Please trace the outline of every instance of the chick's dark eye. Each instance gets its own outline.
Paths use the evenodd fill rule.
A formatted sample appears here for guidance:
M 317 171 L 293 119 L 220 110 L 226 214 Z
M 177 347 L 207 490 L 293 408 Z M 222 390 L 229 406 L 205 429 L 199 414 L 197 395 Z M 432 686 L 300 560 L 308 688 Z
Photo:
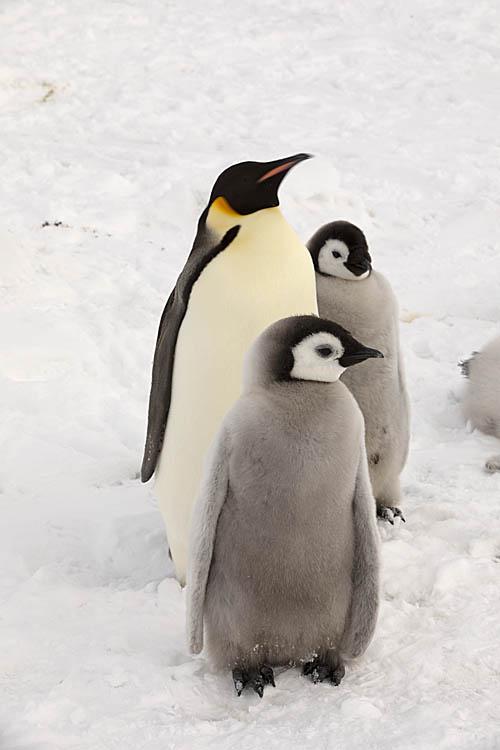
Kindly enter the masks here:
M 334 258 L 339 258 L 341 257 L 341 253 L 335 250 L 331 252 Z
M 325 358 L 329 357 L 333 352 L 333 351 L 330 347 L 326 346 L 322 347 L 317 347 L 316 350 L 317 354 L 322 357 Z

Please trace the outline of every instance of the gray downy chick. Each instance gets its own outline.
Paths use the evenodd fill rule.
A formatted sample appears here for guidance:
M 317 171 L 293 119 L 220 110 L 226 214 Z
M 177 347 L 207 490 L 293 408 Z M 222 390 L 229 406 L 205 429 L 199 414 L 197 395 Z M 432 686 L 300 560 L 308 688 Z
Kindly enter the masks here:
M 232 670 L 238 696 L 247 684 L 262 696 L 265 684 L 274 684 L 273 665 L 299 664 L 314 681 L 328 680 L 339 685 L 345 671 L 344 661 L 363 654 L 375 629 L 379 597 L 379 542 L 374 499 L 370 484 L 365 446 L 363 416 L 354 398 L 339 378 L 345 369 L 366 359 L 383 357 L 379 351 L 366 348 L 339 325 L 313 316 L 297 316 L 278 321 L 266 329 L 251 346 L 245 359 L 243 392 L 222 423 L 212 447 L 192 520 L 188 569 L 188 641 L 191 653 L 199 653 L 203 646 L 204 623 L 209 657 L 218 668 Z
M 461 363 L 462 371 L 468 380 L 462 404 L 463 413 L 466 420 L 470 421 L 472 427 L 500 439 L 500 335 L 491 341 L 479 352 L 474 352 L 471 358 Z M 485 464 L 486 470 L 490 472 L 500 471 L 500 454 L 489 457 Z
M 315 266 L 319 312 L 321 316 L 336 321 L 358 338 L 383 352 L 384 358 L 372 364 L 363 364 L 358 368 L 347 370 L 342 379 L 356 398 L 365 419 L 366 433 L 366 444 L 371 480 L 379 517 L 393 523 L 395 515 L 405 520 L 401 510 L 402 494 L 399 477 L 407 458 L 410 434 L 410 411 L 399 339 L 398 305 L 390 285 L 383 275 L 373 269 L 366 239 L 362 231 L 351 223 L 344 221 L 335 221 L 321 227 L 307 243 Z

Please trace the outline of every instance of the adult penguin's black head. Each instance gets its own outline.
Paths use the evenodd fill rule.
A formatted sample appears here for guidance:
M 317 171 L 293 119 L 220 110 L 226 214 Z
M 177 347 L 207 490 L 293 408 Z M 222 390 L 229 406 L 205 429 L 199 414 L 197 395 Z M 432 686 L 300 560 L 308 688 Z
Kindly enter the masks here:
M 283 179 L 292 167 L 305 160 L 311 158 L 310 154 L 300 153 L 288 157 L 268 162 L 245 161 L 231 166 L 222 172 L 216 181 L 210 197 L 209 206 L 219 199 L 219 205 L 223 200 L 228 204 L 226 208 L 240 215 L 247 215 L 263 209 L 279 206 L 278 189 Z

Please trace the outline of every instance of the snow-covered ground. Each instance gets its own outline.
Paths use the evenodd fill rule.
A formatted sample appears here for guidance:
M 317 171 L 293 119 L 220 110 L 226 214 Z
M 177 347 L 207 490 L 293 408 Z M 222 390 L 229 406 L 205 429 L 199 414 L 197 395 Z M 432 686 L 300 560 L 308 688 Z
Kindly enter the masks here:
M 498 333 L 500 318 L 499 4 L 493 0 L 461 0 L 304 2 L 141 0 L 2 0 L 0 7 L 0 386 L 1 411 L 0 518 L 0 746 L 2 750 L 157 750 L 193 748 L 313 748 L 407 750 L 440 749 L 487 750 L 500 747 L 500 476 L 483 472 L 484 458 L 499 449 L 494 440 L 465 430 L 460 414 L 461 376 L 455 363 Z M 283 212 L 305 240 L 320 223 L 337 217 L 353 220 L 366 231 L 376 266 L 390 278 L 403 308 L 401 330 L 413 410 L 412 446 L 404 477 L 406 524 L 380 528 L 383 541 L 383 602 L 375 640 L 338 688 L 312 684 L 291 669 L 279 673 L 276 690 L 236 698 L 229 676 L 188 655 L 184 639 L 185 596 L 174 580 L 152 487 L 137 481 L 143 443 L 152 354 L 161 310 L 192 243 L 197 219 L 217 174 L 231 162 L 272 159 L 300 151 L 317 154 L 287 177 L 281 191 Z

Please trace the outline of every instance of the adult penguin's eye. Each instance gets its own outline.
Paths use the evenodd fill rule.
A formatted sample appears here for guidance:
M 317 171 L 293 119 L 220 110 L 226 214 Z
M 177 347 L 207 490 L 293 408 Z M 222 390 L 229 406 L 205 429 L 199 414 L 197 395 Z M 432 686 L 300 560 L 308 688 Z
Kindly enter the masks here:
M 341 253 L 335 250 L 332 252 L 333 257 L 338 259 L 339 258 L 341 257 Z
M 326 358 L 332 355 L 333 351 L 331 347 L 326 346 L 316 347 L 316 351 L 319 356 L 323 358 Z

